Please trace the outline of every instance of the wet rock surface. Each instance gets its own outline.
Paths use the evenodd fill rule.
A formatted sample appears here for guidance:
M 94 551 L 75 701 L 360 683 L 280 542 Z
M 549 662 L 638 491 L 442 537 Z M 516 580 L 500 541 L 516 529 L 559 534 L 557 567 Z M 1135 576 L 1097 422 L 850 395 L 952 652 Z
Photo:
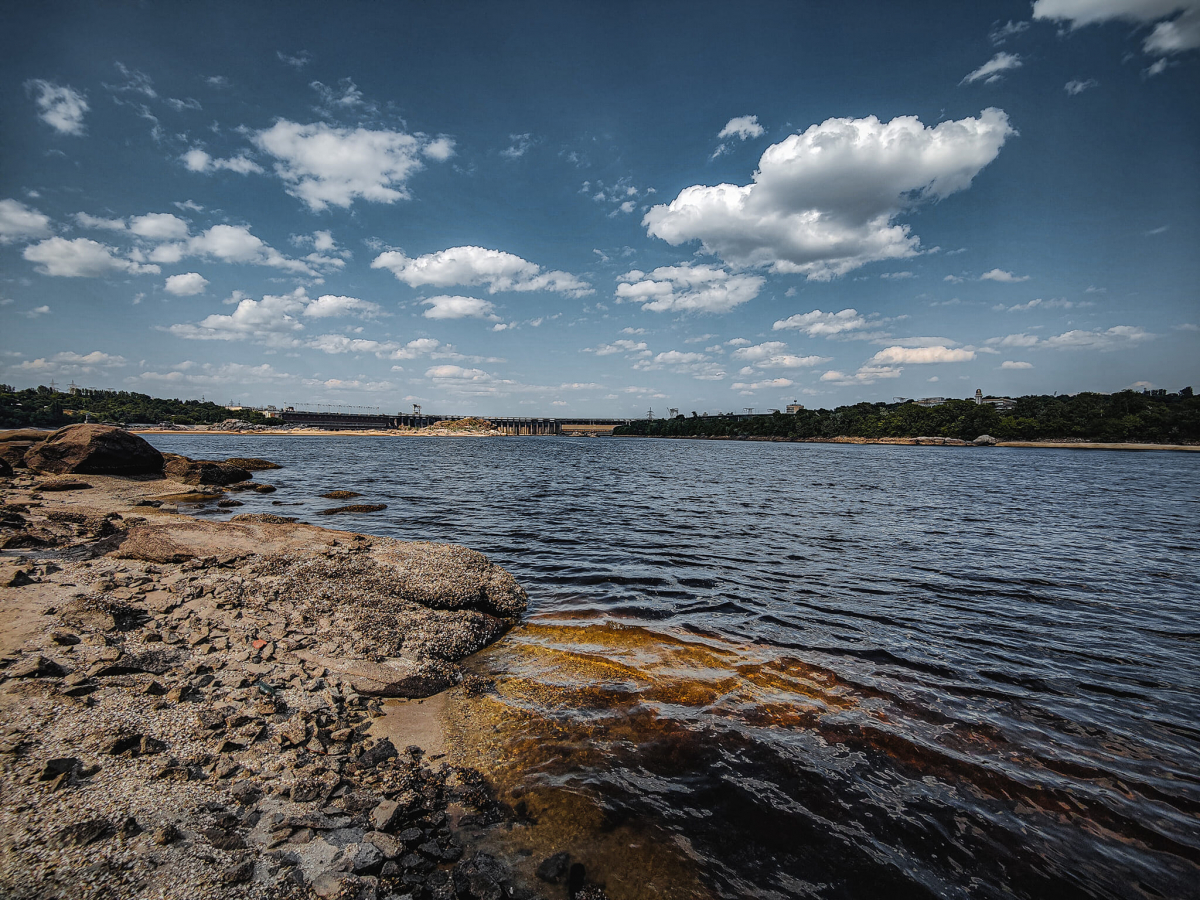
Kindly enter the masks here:
M 31 551 L 5 559 L 0 611 L 22 639 L 8 638 L 0 663 L 0 893 L 7 898 L 163 897 L 168 898 L 506 898 L 534 896 L 515 884 L 504 861 L 466 849 L 463 830 L 503 821 L 511 812 L 497 804 L 480 773 L 426 757 L 419 747 L 397 746 L 377 729 L 386 696 L 425 697 L 463 680 L 459 660 L 500 636 L 525 607 L 525 594 L 511 576 L 468 548 L 376 538 L 251 516 L 234 523 L 201 522 L 163 511 L 146 501 L 177 486 L 133 483 L 121 503 L 111 502 L 114 479 L 99 478 L 87 509 L 66 492 L 39 506 L 32 476 L 18 476 L 4 491 L 2 512 L 21 533 L 42 529 L 54 558 Z M 550 896 L 566 896 L 563 881 Z

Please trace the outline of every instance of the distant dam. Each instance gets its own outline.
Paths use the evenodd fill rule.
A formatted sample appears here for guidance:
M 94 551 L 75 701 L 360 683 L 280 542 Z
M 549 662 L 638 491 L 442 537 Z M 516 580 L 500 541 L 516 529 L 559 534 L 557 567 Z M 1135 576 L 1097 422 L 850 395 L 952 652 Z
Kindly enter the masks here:
M 284 410 L 276 416 L 287 424 L 334 430 L 417 428 L 432 426 L 440 422 L 452 422 L 470 418 L 485 421 L 505 435 L 611 434 L 616 427 L 633 422 L 631 418 L 594 418 L 505 417 L 426 414 L 364 414 Z

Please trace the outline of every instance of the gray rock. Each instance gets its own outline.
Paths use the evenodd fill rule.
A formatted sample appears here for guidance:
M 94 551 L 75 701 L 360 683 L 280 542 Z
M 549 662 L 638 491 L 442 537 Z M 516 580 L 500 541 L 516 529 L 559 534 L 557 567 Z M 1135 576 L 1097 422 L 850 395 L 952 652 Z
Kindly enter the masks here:
M 385 858 L 391 860 L 403 855 L 405 851 L 404 845 L 395 837 L 380 831 L 371 831 L 364 834 L 364 840 L 375 846 Z
M 972 443 L 976 446 L 992 446 L 996 445 L 997 441 L 994 437 L 985 434 L 977 437 Z
M 363 842 L 346 845 L 343 849 L 340 861 L 351 871 L 359 873 L 378 865 L 384 861 L 384 854 L 373 843 Z

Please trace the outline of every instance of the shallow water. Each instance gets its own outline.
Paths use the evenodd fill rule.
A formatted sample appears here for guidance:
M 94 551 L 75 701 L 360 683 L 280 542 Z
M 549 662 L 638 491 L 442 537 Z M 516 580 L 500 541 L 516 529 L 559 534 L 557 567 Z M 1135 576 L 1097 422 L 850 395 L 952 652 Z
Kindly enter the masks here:
M 405 538 L 459 542 L 483 551 L 516 575 L 532 598 L 526 622 L 473 662 L 498 680 L 496 689 L 463 709 L 500 791 L 527 819 L 505 840 L 540 857 L 567 848 L 618 897 L 1200 897 L 1200 458 L 1186 454 L 555 438 L 452 439 L 155 436 L 156 447 L 197 457 L 264 456 L 287 467 L 255 476 L 281 488 L 275 495 L 241 495 L 241 512 L 272 511 L 327 525 Z M 375 514 L 321 516 L 318 493 L 354 489 L 390 508 Z

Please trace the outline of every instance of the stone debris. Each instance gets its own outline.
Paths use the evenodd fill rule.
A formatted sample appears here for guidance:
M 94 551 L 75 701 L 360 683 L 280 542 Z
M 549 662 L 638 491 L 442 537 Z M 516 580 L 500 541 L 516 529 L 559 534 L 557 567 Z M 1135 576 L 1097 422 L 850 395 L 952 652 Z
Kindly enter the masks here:
M 65 493 L 50 510 L 20 499 L 34 489 L 33 477 L 20 474 L 6 491 L 0 514 L 22 517 L 21 529 L 42 528 L 61 550 L 52 562 L 31 552 L 5 568 L 1 603 L 26 603 L 39 614 L 29 640 L 0 660 L 0 896 L 11 898 L 328 898 L 436 900 L 531 897 L 499 859 L 465 850 L 456 822 L 495 823 L 507 818 L 478 772 L 425 759 L 418 747 L 400 749 L 370 729 L 385 696 L 424 697 L 464 680 L 459 660 L 498 638 L 525 608 L 525 594 L 510 575 L 467 548 L 327 531 L 269 515 L 242 516 L 230 524 L 198 521 L 171 514 L 149 521 L 121 512 L 81 508 Z M 145 493 L 128 498 L 128 510 L 145 500 Z

